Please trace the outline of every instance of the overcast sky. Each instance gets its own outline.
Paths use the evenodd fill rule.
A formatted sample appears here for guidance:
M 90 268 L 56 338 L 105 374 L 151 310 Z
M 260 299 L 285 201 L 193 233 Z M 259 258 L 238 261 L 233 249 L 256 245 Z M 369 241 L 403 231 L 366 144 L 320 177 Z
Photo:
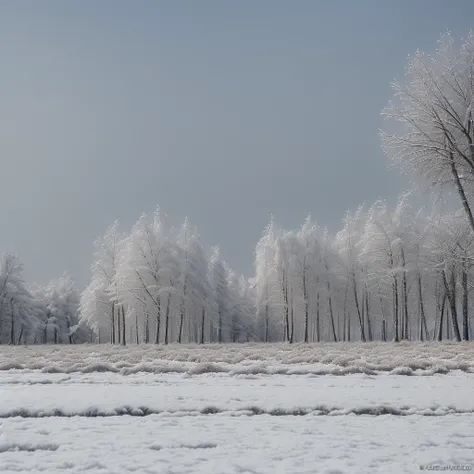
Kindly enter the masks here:
M 205 244 L 221 244 L 222 253 L 234 269 L 251 276 L 254 246 L 272 212 L 285 227 L 298 227 L 307 214 L 336 230 L 345 211 L 364 201 L 371 202 L 381 196 L 393 201 L 405 184 L 381 153 L 378 135 L 381 126 L 380 111 L 390 98 L 390 80 L 403 75 L 407 54 L 417 49 L 434 50 L 439 34 L 449 28 L 457 37 L 466 36 L 474 17 L 474 0 L 337 1 L 223 0 L 208 1 L 76 0 L 41 1 L 1 0 L 0 5 L 0 250 L 18 253 L 24 263 L 28 278 L 42 283 L 68 270 L 81 286 L 87 282 L 92 256 L 92 242 L 117 218 L 127 230 L 143 211 L 153 211 L 157 204 L 177 223 L 187 216 L 198 226 Z

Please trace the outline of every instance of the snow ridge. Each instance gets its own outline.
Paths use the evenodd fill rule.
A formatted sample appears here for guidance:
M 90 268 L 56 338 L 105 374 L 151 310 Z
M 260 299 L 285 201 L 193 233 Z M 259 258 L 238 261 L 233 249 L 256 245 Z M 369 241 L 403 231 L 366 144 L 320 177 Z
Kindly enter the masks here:
M 262 407 L 254 406 L 230 410 L 210 405 L 201 409 L 159 410 L 150 407 L 142 406 L 133 407 L 128 405 L 111 409 L 92 407 L 80 411 L 59 409 L 43 410 L 38 410 L 26 408 L 17 408 L 0 414 L 0 418 L 49 418 L 54 417 L 65 418 L 80 417 L 91 418 L 127 416 L 140 417 L 155 415 L 166 417 L 202 416 L 215 415 L 238 417 L 239 416 L 290 416 L 346 416 L 350 415 L 361 416 L 408 416 L 412 415 L 436 417 L 457 414 L 473 414 L 474 410 L 457 408 L 452 406 L 434 406 L 426 408 L 403 406 L 398 407 L 389 405 L 381 404 L 348 408 L 343 408 L 323 405 L 312 407 L 280 408 L 266 409 Z
M 286 344 L 237 344 L 204 346 L 194 345 L 178 345 L 160 346 L 148 345 L 120 347 L 105 345 L 62 346 L 60 351 L 53 346 L 3 347 L 2 354 L 4 362 L 0 363 L 0 372 L 37 371 L 50 374 L 93 373 L 117 373 L 123 375 L 130 375 L 142 373 L 155 374 L 177 373 L 192 376 L 207 374 L 226 374 L 230 376 L 253 375 L 299 375 L 314 376 L 359 374 L 374 375 L 385 373 L 408 376 L 413 375 L 430 376 L 436 374 L 445 374 L 455 371 L 474 373 L 474 345 L 469 343 L 394 343 L 331 343 L 290 345 Z

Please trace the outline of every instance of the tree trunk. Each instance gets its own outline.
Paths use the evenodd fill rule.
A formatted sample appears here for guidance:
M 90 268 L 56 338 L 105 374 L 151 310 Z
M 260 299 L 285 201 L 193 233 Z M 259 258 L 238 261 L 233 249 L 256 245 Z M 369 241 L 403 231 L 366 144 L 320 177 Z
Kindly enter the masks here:
M 237 342 L 239 337 L 239 333 L 237 321 L 238 321 L 238 316 L 236 312 L 234 312 L 232 318 L 232 327 L 231 334 L 232 342 L 235 343 Z
M 344 299 L 343 318 L 343 340 L 345 343 L 347 336 L 347 300 L 348 288 L 348 284 L 346 284 L 345 288 Z
M 122 340 L 122 336 L 121 319 L 121 314 L 120 305 L 117 305 L 117 328 L 118 334 L 117 343 L 120 344 L 121 344 Z
M 463 263 L 462 276 L 463 298 L 463 340 L 469 340 L 469 328 L 468 305 L 468 272 L 467 263 L 466 259 Z
M 186 339 L 186 342 L 191 343 L 189 342 L 194 342 L 193 339 L 193 331 L 194 327 L 193 322 L 191 316 L 191 311 L 190 313 L 186 312 L 185 315 L 184 320 L 186 325 L 186 320 L 187 322 L 187 326 L 188 328 L 187 335 L 185 334 L 186 337 L 182 340 Z
M 441 273 L 438 272 L 435 287 L 435 301 L 436 305 L 435 312 L 435 326 L 433 334 L 433 341 L 436 341 L 438 337 L 439 326 L 441 305 L 442 300 L 444 293 L 444 285 L 440 284 Z M 441 294 L 441 289 L 443 289 L 443 296 Z
M 283 286 L 282 290 L 284 301 L 284 331 L 287 335 L 284 335 L 284 341 L 289 341 L 289 318 L 288 295 L 288 284 L 285 272 L 283 269 L 282 278 L 282 286 Z
M 422 285 L 421 275 L 422 274 L 418 273 L 418 282 L 419 298 L 420 320 L 420 340 L 422 341 L 424 340 L 423 333 L 423 329 L 425 332 L 425 338 L 428 340 L 429 337 L 427 324 L 424 307 L 424 302 L 423 298 Z
M 149 314 L 147 309 L 145 313 L 145 317 L 144 340 L 145 344 L 148 344 L 149 342 L 150 337 L 149 326 Z
M 366 302 L 366 306 L 365 304 L 366 310 L 367 326 L 368 340 L 371 341 L 373 340 L 372 327 L 370 314 L 369 297 L 369 293 L 367 285 L 366 286 L 365 294 Z
M 402 247 L 401 252 L 401 260 L 403 272 L 402 281 L 403 314 L 402 339 L 409 339 L 409 327 L 408 304 L 408 298 L 407 285 L 406 268 L 405 253 Z
M 393 308 L 394 330 L 394 341 L 399 343 L 400 339 L 399 334 L 399 330 L 398 297 L 398 280 L 396 274 L 394 274 L 393 279 Z
M 442 273 L 450 309 L 454 334 L 457 341 L 461 341 L 461 339 L 457 317 L 455 294 L 455 288 L 454 271 L 452 271 L 451 278 L 451 289 L 448 282 L 445 270 L 443 270 Z
M 451 273 L 451 292 L 454 304 L 454 314 L 452 314 L 453 327 L 454 335 L 457 341 L 461 341 L 461 334 L 459 326 L 457 308 L 456 304 L 457 300 L 456 279 L 456 275 L 453 267 L 453 271 Z M 449 297 L 448 300 L 449 302 Z
M 338 341 L 336 331 L 334 318 L 332 302 L 332 298 L 330 295 L 328 298 L 328 304 L 330 317 L 332 330 L 334 342 L 336 342 Z
M 48 343 L 48 336 L 47 332 L 48 330 L 48 326 L 49 312 L 44 326 L 43 340 L 43 343 L 46 344 Z
M 135 311 L 135 325 L 136 341 L 137 346 L 139 343 L 139 328 L 138 319 L 138 315 Z
M 222 336 L 223 314 L 221 306 L 219 306 L 218 315 L 219 318 L 218 323 L 218 343 L 221 344 L 222 342 Z M 268 303 L 266 306 L 266 315 L 267 313 L 266 320 L 266 343 L 268 340 Z
M 306 276 L 306 269 L 303 274 L 303 288 L 304 308 L 305 312 L 304 327 L 304 342 L 308 344 L 309 326 L 309 318 L 308 297 L 307 291 Z
M 183 287 L 183 297 L 181 301 L 180 310 L 180 319 L 179 328 L 178 343 L 182 343 L 183 326 L 184 324 L 185 314 L 186 310 L 185 306 L 186 292 L 187 287 L 186 276 L 185 279 Z
M 165 320 L 165 344 L 167 345 L 169 341 L 169 331 L 170 325 L 169 325 L 171 301 L 171 293 L 168 293 L 167 305 L 166 309 Z
M 18 338 L 18 342 L 17 345 L 20 345 L 21 343 L 21 341 L 23 336 L 24 330 L 24 326 L 22 323 L 20 333 Z M 26 341 L 25 342 L 26 344 Z
M 446 311 L 446 323 L 445 328 L 446 326 L 446 330 L 445 337 L 446 335 L 446 340 L 450 341 L 451 339 L 451 333 L 452 317 L 452 313 L 448 303 Z M 451 315 L 451 322 L 450 324 L 449 315 Z M 449 304 L 449 300 L 448 298 L 448 302 Z
M 318 289 L 316 297 L 316 330 L 317 342 L 319 343 L 321 339 L 320 334 L 321 334 L 320 327 L 320 294 L 319 289 Z M 319 275 L 318 278 L 318 284 L 319 282 Z
M 125 346 L 126 344 L 126 328 L 125 313 L 123 305 L 121 306 L 122 320 L 122 345 Z
M 355 273 L 353 272 L 352 271 L 352 276 L 353 290 L 355 303 L 358 316 L 359 320 L 361 339 L 362 342 L 366 342 L 364 323 L 362 316 L 360 307 L 359 302 L 357 288 Z
M 468 218 L 469 223 L 474 233 L 474 217 L 472 212 L 463 186 L 458 172 L 455 165 L 453 154 L 451 152 L 451 171 L 453 176 L 455 180 L 456 187 L 462 203 L 464 209 Z
M 209 342 L 212 343 L 214 342 L 214 326 L 212 318 L 209 318 Z
M 290 344 L 294 342 L 294 317 L 293 298 L 293 289 L 292 287 L 291 294 L 291 299 L 290 318 L 290 324 L 291 322 L 290 329 L 290 337 L 289 342 Z
M 67 328 L 69 343 L 72 344 L 73 342 L 72 334 L 70 332 L 70 323 L 69 319 L 67 319 L 66 324 L 67 324 Z
M 379 284 L 377 285 L 380 304 L 382 319 L 381 336 L 381 340 L 385 342 L 386 342 L 387 338 L 386 329 L 386 320 L 382 295 L 381 292 L 380 286 Z
M 161 317 L 161 296 L 158 296 L 157 301 L 157 312 L 155 317 L 156 323 L 155 341 L 154 342 L 155 344 L 159 344 L 160 335 Z
M 178 341 L 177 341 L 180 345 L 182 342 L 182 338 L 184 322 L 184 311 L 183 309 L 180 313 L 180 319 L 178 337 Z
M 114 344 L 115 344 L 116 341 L 115 336 L 115 302 L 112 302 L 111 315 L 111 343 Z
M 333 334 L 334 342 L 337 342 L 337 338 L 335 326 L 335 325 L 332 302 L 331 287 L 329 276 L 328 267 L 326 263 L 327 280 L 328 302 L 328 304 L 329 312 L 332 330 Z
M 201 334 L 200 343 L 203 344 L 204 344 L 204 340 L 205 318 L 205 309 L 203 306 L 202 310 L 201 327 Z
M 362 291 L 361 304 L 361 317 L 364 324 L 364 330 L 365 328 L 365 300 L 366 302 L 365 295 L 365 286 L 364 286 Z
M 268 342 L 269 336 L 269 306 L 267 301 L 265 307 L 265 329 L 264 342 Z M 219 341 L 220 343 L 221 331 L 221 326 L 219 326 Z M 219 323 L 221 323 L 221 312 L 219 312 Z M 268 300 L 268 289 L 267 291 L 267 300 Z
M 350 342 L 351 340 L 351 313 L 349 310 L 347 317 L 347 341 Z

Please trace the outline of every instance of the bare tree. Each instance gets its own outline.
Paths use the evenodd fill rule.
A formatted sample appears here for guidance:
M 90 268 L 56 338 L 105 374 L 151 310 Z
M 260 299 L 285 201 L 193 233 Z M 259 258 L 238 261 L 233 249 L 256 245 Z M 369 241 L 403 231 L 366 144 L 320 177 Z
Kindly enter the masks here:
M 450 33 L 442 35 L 435 54 L 429 55 L 419 51 L 409 59 L 405 80 L 393 82 L 394 100 L 381 114 L 402 124 L 401 133 L 382 133 L 382 144 L 385 151 L 404 172 L 420 179 L 421 183 L 438 192 L 446 185 L 456 189 L 472 230 L 474 231 L 474 220 L 472 206 L 468 199 L 474 182 L 474 49 L 474 32 L 471 31 L 461 45 L 457 45 Z

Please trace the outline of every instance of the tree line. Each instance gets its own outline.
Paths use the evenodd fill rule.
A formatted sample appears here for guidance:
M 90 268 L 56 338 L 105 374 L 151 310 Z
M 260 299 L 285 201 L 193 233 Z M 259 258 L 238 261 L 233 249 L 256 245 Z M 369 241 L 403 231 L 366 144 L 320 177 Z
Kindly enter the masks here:
M 120 232 L 117 221 L 110 227 L 102 238 L 95 242 L 95 261 L 92 267 L 92 280 L 81 297 L 80 306 L 81 322 L 92 328 L 97 335 L 97 341 L 124 344 L 128 341 L 149 343 L 192 342 L 234 342 L 254 340 L 254 310 L 248 282 L 241 276 L 236 275 L 222 258 L 220 250 L 217 246 L 206 252 L 200 241 L 198 231 L 186 219 L 180 228 L 165 227 L 158 208 L 152 215 L 143 214 L 128 235 Z
M 308 218 L 298 231 L 286 231 L 271 221 L 257 246 L 256 261 L 257 275 L 256 303 L 260 338 L 265 341 L 283 340 L 290 342 L 401 340 L 469 340 L 472 336 L 472 326 L 469 311 L 471 296 L 474 235 L 464 215 L 458 212 L 442 214 L 434 212 L 429 214 L 411 206 L 409 194 L 404 194 L 393 208 L 383 201 L 378 201 L 368 208 L 361 207 L 345 216 L 341 229 L 334 236 Z
M 23 278 L 23 267 L 18 257 L 10 254 L 3 254 L 0 258 L 0 344 L 7 343 L 13 345 L 32 343 L 68 343 L 85 342 L 93 340 L 92 330 L 84 325 L 79 324 L 80 320 L 79 305 L 81 296 L 72 278 L 66 274 L 57 279 L 53 279 L 46 286 L 34 285 L 28 285 Z
M 325 341 L 470 340 L 473 335 L 471 314 L 474 252 L 474 220 L 472 206 L 474 175 L 474 32 L 470 33 L 459 45 L 450 34 L 442 35 L 435 54 L 417 53 L 409 58 L 404 80 L 393 82 L 394 98 L 381 114 L 390 121 L 390 131 L 381 132 L 382 149 L 397 167 L 412 178 L 415 186 L 428 188 L 434 197 L 432 209 L 420 208 L 410 193 L 403 193 L 394 207 L 382 200 L 346 213 L 339 231 L 332 233 L 308 217 L 298 230 L 285 230 L 272 218 L 255 248 L 255 276 L 249 279 L 236 274 L 223 259 L 219 247 L 208 249 L 201 243 L 197 229 L 186 220 L 179 228 L 166 226 L 158 209 L 151 215 L 143 214 L 128 233 L 122 232 L 116 221 L 96 243 L 90 283 L 82 293 L 67 274 L 45 286 L 27 285 L 22 277 L 22 267 L 17 257 L 5 253 L 0 260 L 0 343 L 73 343 L 77 342 L 144 343 L 215 343 L 257 341 L 318 342 Z M 453 192 L 459 197 L 460 210 L 451 212 L 442 211 L 437 204 L 444 191 Z

